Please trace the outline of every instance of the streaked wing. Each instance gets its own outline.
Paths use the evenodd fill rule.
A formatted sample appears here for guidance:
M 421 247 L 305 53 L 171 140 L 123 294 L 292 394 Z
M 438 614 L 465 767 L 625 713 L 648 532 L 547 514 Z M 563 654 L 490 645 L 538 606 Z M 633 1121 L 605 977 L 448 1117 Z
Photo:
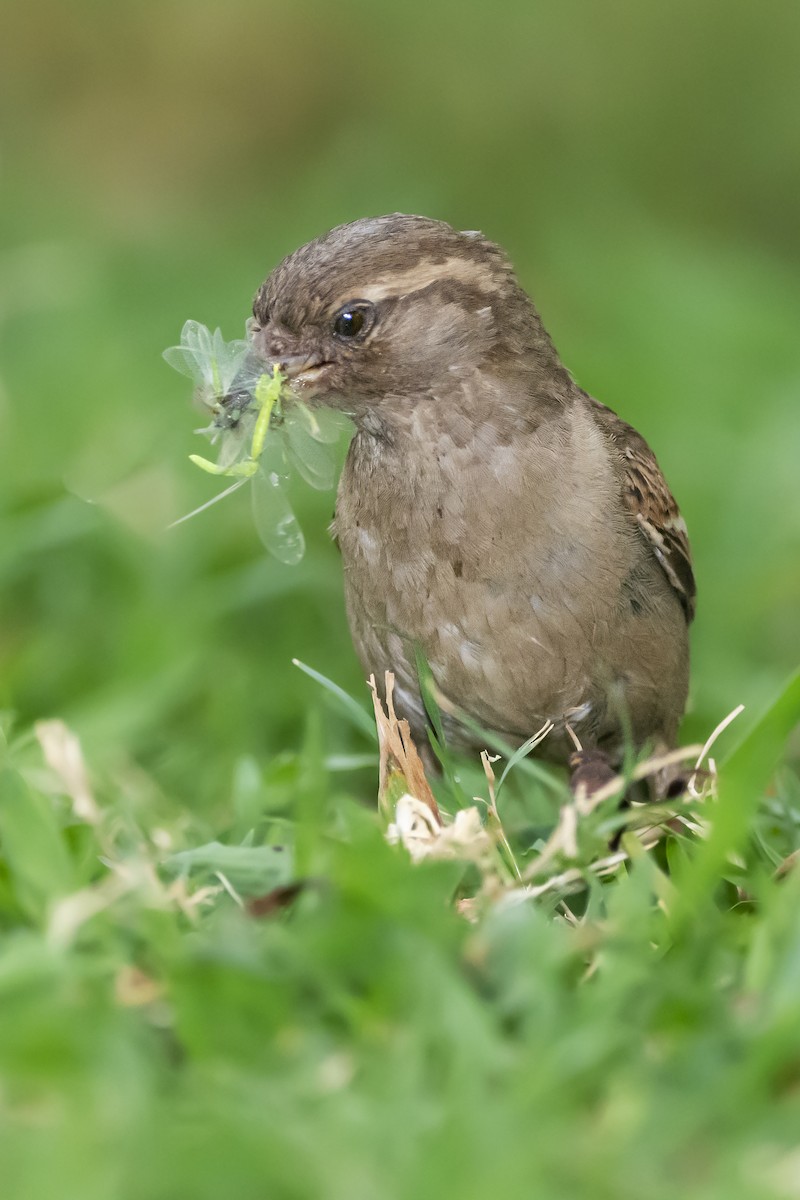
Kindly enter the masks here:
M 619 455 L 623 478 L 623 499 L 651 547 L 682 605 L 688 622 L 694 617 L 696 589 L 686 524 L 668 487 L 655 456 L 643 437 L 607 407 L 587 395 L 599 423 L 614 444 Z

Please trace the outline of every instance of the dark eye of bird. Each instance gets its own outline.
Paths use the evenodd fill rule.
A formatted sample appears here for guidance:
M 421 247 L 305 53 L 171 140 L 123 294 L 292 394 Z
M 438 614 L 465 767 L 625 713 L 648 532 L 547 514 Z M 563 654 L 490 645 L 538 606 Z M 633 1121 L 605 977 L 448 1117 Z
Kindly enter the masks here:
M 372 306 L 365 304 L 350 304 L 341 309 L 334 318 L 333 327 L 334 334 L 338 337 L 348 339 L 354 338 L 368 329 L 371 320 Z

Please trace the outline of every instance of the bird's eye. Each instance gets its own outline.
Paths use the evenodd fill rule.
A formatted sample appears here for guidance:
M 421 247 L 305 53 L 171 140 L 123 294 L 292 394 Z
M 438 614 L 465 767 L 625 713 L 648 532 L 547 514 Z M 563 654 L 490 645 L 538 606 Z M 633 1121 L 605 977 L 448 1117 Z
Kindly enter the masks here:
M 374 313 L 373 306 L 365 302 L 355 302 L 345 306 L 336 314 L 333 324 L 333 332 L 338 338 L 351 339 L 366 334 L 371 326 Z
M 338 314 L 334 323 L 334 331 L 338 336 L 350 338 L 356 336 L 360 333 L 364 323 L 363 313 L 357 309 L 355 310 L 347 310 Z

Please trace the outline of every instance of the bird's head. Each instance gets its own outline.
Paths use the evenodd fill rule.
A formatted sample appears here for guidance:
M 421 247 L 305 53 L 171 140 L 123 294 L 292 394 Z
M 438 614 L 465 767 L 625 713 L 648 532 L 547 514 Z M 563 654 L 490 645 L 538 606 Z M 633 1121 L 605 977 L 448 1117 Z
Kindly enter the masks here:
M 505 252 L 476 232 L 459 232 L 446 223 L 416 216 L 396 214 L 344 224 L 293 252 L 270 275 L 255 296 L 251 329 L 255 352 L 270 363 L 279 363 L 294 385 L 309 401 L 349 410 L 358 421 L 367 412 L 393 405 L 398 399 L 453 392 L 459 380 L 483 368 L 501 372 L 515 361 L 537 362 L 545 372 L 559 361 L 530 301 L 517 282 Z

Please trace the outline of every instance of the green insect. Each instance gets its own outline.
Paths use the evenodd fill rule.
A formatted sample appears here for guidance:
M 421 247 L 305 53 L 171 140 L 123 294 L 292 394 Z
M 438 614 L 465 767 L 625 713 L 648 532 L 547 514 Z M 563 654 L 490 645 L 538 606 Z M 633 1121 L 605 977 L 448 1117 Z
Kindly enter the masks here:
M 286 485 L 291 467 L 312 487 L 327 491 L 335 483 L 336 463 L 332 447 L 339 441 L 344 425 L 341 415 L 327 410 L 312 411 L 292 393 L 277 365 L 270 374 L 261 372 L 246 341 L 225 343 L 219 330 L 212 333 L 204 326 L 190 320 L 184 325 L 180 344 L 164 352 L 165 361 L 196 382 L 195 399 L 213 415 L 212 425 L 202 430 L 220 448 L 216 462 L 194 454 L 189 459 L 209 474 L 235 479 L 233 485 L 176 523 L 188 519 L 250 482 L 254 517 L 261 541 L 277 559 L 292 566 L 301 560 L 306 542 L 286 494 Z

